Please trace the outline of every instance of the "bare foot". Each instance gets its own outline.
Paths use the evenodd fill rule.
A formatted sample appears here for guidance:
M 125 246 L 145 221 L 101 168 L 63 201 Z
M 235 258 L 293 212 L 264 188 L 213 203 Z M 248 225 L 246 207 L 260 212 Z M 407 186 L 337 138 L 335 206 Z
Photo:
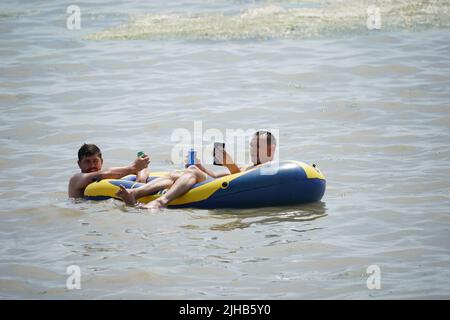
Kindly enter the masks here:
M 168 205 L 160 198 L 158 198 L 148 203 L 145 207 L 148 209 L 161 209 L 166 207 Z
M 136 203 L 136 198 L 135 200 L 133 189 L 128 190 L 122 185 L 119 186 L 120 189 L 117 191 L 116 196 L 120 197 L 126 204 L 130 206 L 134 206 Z

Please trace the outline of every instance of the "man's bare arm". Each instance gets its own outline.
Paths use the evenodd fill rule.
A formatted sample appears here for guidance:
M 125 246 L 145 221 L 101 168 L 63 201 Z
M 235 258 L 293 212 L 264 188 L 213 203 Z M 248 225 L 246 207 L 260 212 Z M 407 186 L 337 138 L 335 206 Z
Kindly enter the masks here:
M 127 175 L 135 173 L 130 165 L 130 167 L 118 167 L 100 171 L 88 173 L 80 173 L 76 174 L 70 179 L 68 192 L 70 197 L 78 198 L 83 196 L 84 190 L 90 183 L 104 179 L 113 179 L 120 178 Z
M 147 166 L 149 161 L 148 157 L 146 158 L 139 158 L 134 161 L 131 165 L 124 167 L 115 167 L 95 172 L 87 173 L 80 173 L 76 174 L 70 179 L 69 184 L 68 192 L 70 197 L 82 197 L 84 193 L 84 190 L 90 183 L 104 179 L 118 179 L 130 174 L 136 174 Z
M 205 167 L 201 164 L 197 164 L 196 166 L 201 170 L 207 174 L 208 175 L 215 179 L 221 177 L 225 176 L 230 175 L 230 173 L 224 172 L 220 173 L 216 173 L 213 171 Z
M 234 163 L 228 163 L 223 165 L 226 167 L 227 167 L 231 174 L 233 174 L 238 173 L 242 171 L 241 168 L 240 168 Z
M 240 168 L 237 166 L 231 156 L 224 150 L 222 150 L 218 149 L 217 151 L 216 149 L 215 159 L 216 163 L 222 163 L 222 165 L 226 167 L 230 172 L 230 174 L 233 174 L 241 172 Z

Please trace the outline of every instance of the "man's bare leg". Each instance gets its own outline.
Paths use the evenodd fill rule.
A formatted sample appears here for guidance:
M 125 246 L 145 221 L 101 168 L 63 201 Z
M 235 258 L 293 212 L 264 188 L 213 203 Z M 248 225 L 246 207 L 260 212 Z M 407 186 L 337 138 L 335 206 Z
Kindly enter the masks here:
M 204 181 L 207 177 L 207 175 L 196 167 L 191 165 L 175 182 L 171 188 L 163 195 L 157 199 L 147 204 L 145 207 L 151 209 L 157 209 L 162 208 L 167 206 L 169 202 L 187 192 L 196 183 Z
M 144 196 L 152 194 L 158 191 L 163 190 L 169 188 L 173 185 L 174 181 L 170 176 L 168 177 L 163 177 L 153 180 L 146 184 L 138 188 L 134 189 L 127 189 L 120 185 L 120 190 L 116 194 L 116 196 L 120 197 L 127 205 L 132 206 L 136 205 L 136 200 Z

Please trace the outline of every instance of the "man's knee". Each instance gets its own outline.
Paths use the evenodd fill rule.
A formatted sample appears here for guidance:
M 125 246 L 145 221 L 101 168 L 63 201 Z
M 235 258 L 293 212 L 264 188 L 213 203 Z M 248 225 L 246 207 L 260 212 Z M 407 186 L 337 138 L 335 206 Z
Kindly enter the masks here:
M 186 172 L 188 172 L 192 173 L 195 177 L 197 181 L 197 182 L 201 182 L 205 180 L 206 180 L 207 176 L 206 173 L 205 173 L 196 167 L 197 166 L 191 165 L 186 170 Z
M 188 167 L 185 171 L 186 172 L 196 174 L 200 171 L 196 166 L 192 165 Z
M 182 174 L 182 172 L 177 170 L 176 171 L 170 172 L 167 177 L 168 178 L 172 180 L 172 181 L 176 181 Z

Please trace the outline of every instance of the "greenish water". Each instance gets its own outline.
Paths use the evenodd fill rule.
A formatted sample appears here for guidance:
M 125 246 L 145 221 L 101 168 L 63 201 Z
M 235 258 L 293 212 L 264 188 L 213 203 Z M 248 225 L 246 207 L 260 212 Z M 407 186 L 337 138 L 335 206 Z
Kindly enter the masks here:
M 127 1 L 81 3 L 81 30 L 66 29 L 66 2 L 50 0 L 44 4 L 11 1 L 0 5 L 0 124 L 0 297 L 8 299 L 105 299 L 110 298 L 167 299 L 348 299 L 449 298 L 450 196 L 449 167 L 450 85 L 449 1 L 378 1 L 382 20 L 381 30 L 367 30 L 364 12 L 369 2 L 285 1 L 211 1 L 131 3 Z M 169 156 L 174 143 L 170 138 L 175 128 L 193 129 L 194 121 L 202 121 L 204 129 L 278 128 L 281 158 L 317 163 L 327 179 L 327 190 L 322 202 L 300 206 L 241 210 L 169 210 L 153 213 L 123 207 L 118 201 L 90 202 L 67 200 L 67 181 L 77 171 L 76 152 L 83 142 L 95 143 L 102 148 L 106 167 L 128 164 L 140 149 L 152 154 L 152 170 L 178 169 Z M 77 264 L 81 270 L 81 290 L 66 289 L 66 267 Z M 373 264 L 381 269 L 381 290 L 368 290 L 366 269 Z

